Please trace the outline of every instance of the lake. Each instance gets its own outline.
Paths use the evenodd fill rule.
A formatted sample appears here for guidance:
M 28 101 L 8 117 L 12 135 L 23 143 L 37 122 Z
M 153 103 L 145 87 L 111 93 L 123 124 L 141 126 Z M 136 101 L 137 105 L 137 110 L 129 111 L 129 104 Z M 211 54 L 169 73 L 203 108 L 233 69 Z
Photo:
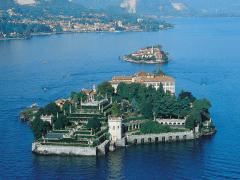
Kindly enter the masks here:
M 176 25 L 174 29 L 158 32 L 120 33 L 92 33 L 70 34 L 34 37 L 29 40 L 0 41 L 0 153 L 0 174 L 2 179 L 120 179 L 240 179 L 240 95 L 240 52 L 239 48 L 240 36 L 240 18 L 180 18 L 168 20 Z M 28 124 L 19 122 L 19 111 L 35 102 L 42 105 L 61 97 L 67 97 L 71 91 L 78 91 L 83 88 L 91 88 L 93 84 L 109 79 L 115 75 L 129 75 L 142 70 L 150 72 L 154 71 L 157 67 L 156 65 L 133 64 L 121 61 L 118 57 L 143 47 L 160 43 L 170 55 L 171 61 L 166 65 L 161 65 L 162 70 L 176 79 L 176 88 L 179 93 L 182 89 L 191 91 L 194 95 L 200 98 L 208 98 L 212 104 L 211 113 L 218 131 L 216 135 L 211 138 L 206 138 L 199 140 L 182 143 L 171 143 L 134 146 L 119 150 L 104 157 L 74 157 L 40 156 L 31 153 L 31 144 L 34 139 Z

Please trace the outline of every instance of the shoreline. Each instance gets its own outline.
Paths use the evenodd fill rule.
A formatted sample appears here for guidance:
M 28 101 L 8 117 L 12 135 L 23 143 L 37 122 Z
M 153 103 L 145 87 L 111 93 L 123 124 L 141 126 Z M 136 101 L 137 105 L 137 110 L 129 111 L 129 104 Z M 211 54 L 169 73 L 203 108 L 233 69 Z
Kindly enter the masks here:
M 162 60 L 160 61 L 152 61 L 154 60 L 147 61 L 143 60 L 135 61 L 136 60 L 129 59 L 123 56 L 124 57 L 120 57 L 120 59 L 124 60 L 123 61 L 137 64 L 165 64 L 169 62 L 167 60 L 166 62 Z
M 200 134 L 193 131 L 186 131 L 184 132 L 174 132 L 155 134 L 148 134 L 134 135 L 124 136 L 121 140 L 115 141 L 106 140 L 101 144 L 97 146 L 93 147 L 70 146 L 56 145 L 45 145 L 37 141 L 33 142 L 32 145 L 32 152 L 37 154 L 40 155 L 49 155 L 72 156 L 95 156 L 104 155 L 108 153 L 108 152 L 112 152 L 119 148 L 125 148 L 133 145 L 150 144 L 173 143 L 180 142 L 184 142 L 198 139 L 205 136 Z
M 129 33 L 140 32 L 158 32 L 163 30 L 156 31 L 146 31 L 140 30 L 138 31 L 84 31 L 76 32 L 74 31 L 70 32 L 72 31 L 64 32 L 57 32 L 41 33 L 34 33 L 32 34 L 28 37 L 21 37 L 5 38 L 0 38 L 0 41 L 4 41 L 17 40 L 28 40 L 32 38 L 32 37 L 39 36 L 48 36 L 60 34 L 70 34 L 87 33 L 124 33 L 131 32 Z M 164 30 L 166 29 L 162 29 Z

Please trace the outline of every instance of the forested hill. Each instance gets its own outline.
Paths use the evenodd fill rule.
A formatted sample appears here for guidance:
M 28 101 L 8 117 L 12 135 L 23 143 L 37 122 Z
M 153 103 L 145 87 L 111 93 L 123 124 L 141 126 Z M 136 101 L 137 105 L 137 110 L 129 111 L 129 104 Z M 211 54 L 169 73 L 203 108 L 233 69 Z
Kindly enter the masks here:
M 12 8 L 23 13 L 27 13 L 28 15 L 32 15 L 37 14 L 35 15 L 41 16 L 47 13 L 53 14 L 57 14 L 74 15 L 77 13 L 79 14 L 80 11 L 87 11 L 87 8 L 79 4 L 72 2 L 67 1 L 69 0 L 48 0 L 50 1 L 42 0 L 38 0 L 36 3 L 27 5 L 22 5 L 17 3 L 13 0 L 7 0 L 3 2 L 0 2 L 0 7 L 2 10 L 6 10 Z
M 126 13 L 142 15 L 152 15 L 160 17 L 162 16 L 169 17 L 191 17 L 195 16 L 200 17 L 208 17 L 215 16 L 219 17 L 226 16 L 240 16 L 239 6 L 240 8 L 240 2 L 233 0 L 193 0 L 154 0 L 0 0 L 0 8 L 2 9 L 15 8 L 21 6 L 21 8 L 26 7 L 30 8 L 34 10 L 38 8 L 50 9 L 52 11 L 62 11 L 70 13 L 79 10 L 87 10 L 87 9 L 103 11 L 110 13 Z M 33 2 L 27 5 L 22 5 L 21 2 Z
M 101 9 L 113 11 L 118 12 L 122 12 L 123 10 L 132 12 L 143 15 L 167 16 L 180 17 L 191 17 L 195 16 L 202 17 L 215 17 L 215 16 L 219 17 L 240 16 L 240 12 L 239 9 L 240 5 L 240 1 L 232 0 L 174 0 L 71 0 L 79 3 L 82 5 L 96 9 Z
M 66 0 L 6 0 L 4 3 L 0 2 L 0 40 L 19 38 L 29 38 L 33 35 L 72 32 L 103 32 L 126 31 L 158 31 L 164 29 L 170 28 L 173 26 L 158 18 L 146 17 L 135 14 L 130 14 L 126 12 L 111 12 L 100 9 L 94 9 L 83 5 L 73 0 L 72 1 Z

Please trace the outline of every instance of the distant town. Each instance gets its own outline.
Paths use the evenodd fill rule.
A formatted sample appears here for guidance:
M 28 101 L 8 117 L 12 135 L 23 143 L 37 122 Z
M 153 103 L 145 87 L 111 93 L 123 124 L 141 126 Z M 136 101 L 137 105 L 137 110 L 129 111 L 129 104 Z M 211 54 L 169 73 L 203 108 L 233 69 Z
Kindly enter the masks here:
M 209 111 L 211 105 L 209 101 L 205 99 L 196 99 L 190 92 L 182 91 L 177 97 L 175 93 L 175 79 L 162 73 L 139 72 L 130 76 L 115 76 L 109 81 L 104 82 L 96 86 L 94 84 L 92 89 L 83 89 L 78 92 L 72 92 L 68 99 L 59 99 L 43 107 L 39 107 L 35 105 L 24 110 L 21 114 L 21 119 L 29 121 L 35 138 L 35 140 L 32 145 L 32 151 L 39 154 L 50 155 L 48 154 L 65 155 L 79 155 L 94 156 L 107 153 L 109 151 L 113 151 L 119 147 L 125 147 L 132 144 L 158 143 L 191 140 L 205 136 L 214 134 L 216 130 L 211 118 Z
M 163 48 L 159 45 L 154 45 L 156 46 L 151 46 L 144 48 L 142 48 L 135 52 L 128 55 L 123 56 L 122 59 L 125 61 L 135 63 L 153 64 L 167 63 L 169 58 L 168 59 L 168 54 L 161 49 Z
M 122 32 L 126 31 L 130 32 L 143 31 L 158 31 L 164 29 L 170 28 L 173 26 L 170 24 L 155 18 L 143 16 L 133 16 L 125 14 L 112 14 L 100 11 L 91 10 L 85 9 L 80 6 L 68 1 L 64 2 L 50 1 L 46 1 L 41 4 L 33 6 L 16 6 L 18 5 L 8 7 L 0 8 L 0 40 L 13 39 L 26 39 L 32 36 L 37 35 L 45 35 L 61 33 L 68 33 L 91 32 Z

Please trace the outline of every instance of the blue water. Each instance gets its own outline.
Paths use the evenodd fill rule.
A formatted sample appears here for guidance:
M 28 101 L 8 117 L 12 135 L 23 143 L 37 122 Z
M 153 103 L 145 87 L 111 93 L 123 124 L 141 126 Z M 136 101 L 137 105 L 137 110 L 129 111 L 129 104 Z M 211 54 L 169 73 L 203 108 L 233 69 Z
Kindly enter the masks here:
M 177 25 L 175 29 L 159 32 L 135 33 L 89 33 L 60 35 L 40 37 L 35 37 L 30 40 L 21 40 L 0 42 L 0 168 L 1 179 L 127 179 L 240 179 L 240 111 L 239 107 L 240 101 L 240 72 L 240 53 L 239 49 L 240 35 L 240 18 L 217 18 L 215 19 L 182 19 L 170 20 Z M 151 71 L 155 69 L 155 65 L 138 65 L 120 61 L 118 57 L 139 48 L 154 44 L 162 44 L 165 50 L 170 53 L 171 62 L 161 67 L 168 74 L 176 78 L 178 92 L 184 89 L 192 91 L 198 98 L 207 97 L 212 103 L 211 113 L 217 127 L 218 133 L 214 137 L 197 141 L 183 143 L 137 146 L 119 150 L 104 157 L 78 157 L 38 156 L 31 153 L 32 134 L 28 124 L 19 122 L 18 115 L 21 109 L 35 102 L 41 105 L 60 97 L 66 97 L 72 90 L 76 91 L 82 88 L 89 88 L 95 83 L 110 79 L 113 75 L 130 74 L 140 70 Z

